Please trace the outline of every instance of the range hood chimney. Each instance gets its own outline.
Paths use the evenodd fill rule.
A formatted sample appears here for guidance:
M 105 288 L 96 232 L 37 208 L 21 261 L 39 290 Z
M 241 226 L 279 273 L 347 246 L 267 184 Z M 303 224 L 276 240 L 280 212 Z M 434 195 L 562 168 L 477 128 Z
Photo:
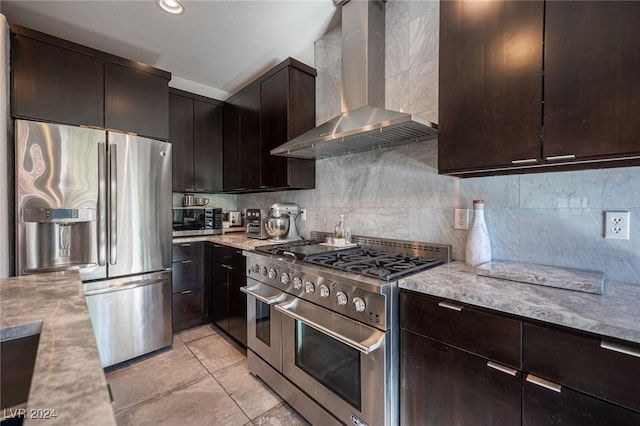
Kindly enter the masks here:
M 384 0 L 358 0 L 348 1 L 334 0 L 342 9 L 342 114 L 272 150 L 270 154 L 305 159 L 322 158 L 387 147 L 437 138 L 437 125 L 414 115 L 384 109 L 385 87 L 384 37 L 385 25 Z

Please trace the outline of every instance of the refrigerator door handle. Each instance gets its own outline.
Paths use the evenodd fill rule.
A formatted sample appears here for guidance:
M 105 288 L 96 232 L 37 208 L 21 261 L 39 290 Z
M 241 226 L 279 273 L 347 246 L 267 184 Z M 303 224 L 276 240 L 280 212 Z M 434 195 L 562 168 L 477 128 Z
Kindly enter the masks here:
M 97 231 L 98 236 L 97 240 L 98 248 L 98 265 L 103 267 L 106 263 L 106 238 L 107 234 L 106 225 L 107 220 L 106 215 L 107 204 L 106 195 L 107 176 L 106 173 L 106 142 L 98 142 L 98 177 L 99 181 L 98 192 L 98 202 Z
M 109 214 L 109 222 L 110 226 L 109 233 L 109 261 L 111 265 L 117 265 L 117 150 L 115 144 L 110 144 L 109 149 L 110 153 L 109 172 L 110 197 Z

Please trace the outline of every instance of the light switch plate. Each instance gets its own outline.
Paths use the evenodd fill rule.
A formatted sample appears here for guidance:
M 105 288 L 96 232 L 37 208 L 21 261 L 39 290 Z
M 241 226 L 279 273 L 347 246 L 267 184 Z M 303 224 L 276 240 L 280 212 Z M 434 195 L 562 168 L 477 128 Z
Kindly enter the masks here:
M 607 239 L 615 239 L 630 240 L 630 212 L 626 211 L 605 211 L 605 228 L 604 237 Z

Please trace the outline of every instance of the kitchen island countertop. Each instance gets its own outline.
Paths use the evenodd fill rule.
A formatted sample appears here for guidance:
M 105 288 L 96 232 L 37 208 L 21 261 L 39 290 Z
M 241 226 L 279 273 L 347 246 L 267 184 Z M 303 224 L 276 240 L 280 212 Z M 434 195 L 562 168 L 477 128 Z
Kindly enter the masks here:
M 213 242 L 245 250 L 253 250 L 258 247 L 268 245 L 278 244 L 277 242 L 269 240 L 263 240 L 252 238 L 248 238 L 245 233 L 229 233 L 231 234 L 202 236 L 186 237 L 173 237 L 173 244 L 187 243 L 192 242 Z
M 535 320 L 640 344 L 640 285 L 606 280 L 603 295 L 553 288 L 476 275 L 475 268 L 458 261 L 450 263 L 399 280 L 400 288 L 493 310 Z
M 0 325 L 4 341 L 40 328 L 40 337 L 26 411 L 25 425 L 39 424 L 56 425 L 116 425 L 105 376 L 102 368 L 80 277 L 78 271 L 69 271 L 0 279 Z M 41 418 L 47 414 L 56 414 L 50 418 Z

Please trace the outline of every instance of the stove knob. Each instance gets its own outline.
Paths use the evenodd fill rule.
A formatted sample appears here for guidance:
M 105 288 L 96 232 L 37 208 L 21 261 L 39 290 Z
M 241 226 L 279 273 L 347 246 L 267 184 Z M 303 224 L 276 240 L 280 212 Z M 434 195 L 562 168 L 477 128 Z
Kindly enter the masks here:
M 305 284 L 305 292 L 308 293 L 314 293 L 315 289 L 315 288 L 314 284 L 310 281 L 306 281 Z
M 275 279 L 277 276 L 277 271 L 275 269 L 271 268 L 270 268 L 268 273 L 268 277 L 271 279 Z
M 338 305 L 343 306 L 347 304 L 348 303 L 348 299 L 345 293 L 341 291 L 340 291 L 336 294 L 337 298 L 337 301 Z
M 325 284 L 321 284 L 319 288 L 320 292 L 320 297 L 323 298 L 328 298 L 330 295 L 330 289 Z
M 353 300 L 353 302 L 356 312 L 362 312 L 366 309 L 366 305 L 364 301 L 364 300 L 359 297 L 355 297 Z
M 255 274 L 259 273 L 260 269 L 260 266 L 258 264 L 254 264 L 251 268 L 251 272 Z
M 285 285 L 286 285 L 289 283 L 290 279 L 289 273 L 283 272 L 281 276 L 281 283 Z
M 266 266 L 261 266 L 260 269 L 260 274 L 265 277 L 266 277 L 268 272 L 267 273 L 267 269 Z
M 298 290 L 302 288 L 302 280 L 298 277 L 294 277 L 293 281 L 294 285 L 294 288 Z

